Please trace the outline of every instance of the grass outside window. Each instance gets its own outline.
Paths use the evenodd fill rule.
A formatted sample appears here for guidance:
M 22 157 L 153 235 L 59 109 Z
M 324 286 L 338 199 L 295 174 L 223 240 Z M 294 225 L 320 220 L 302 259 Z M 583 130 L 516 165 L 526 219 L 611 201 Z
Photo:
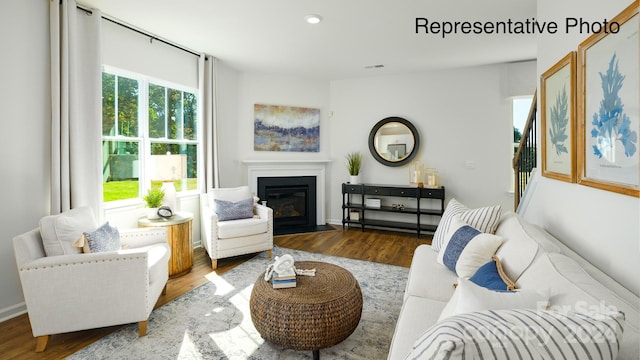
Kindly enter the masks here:
M 108 202 L 128 199 L 141 198 L 138 192 L 139 185 L 137 180 L 128 180 L 126 181 L 112 181 L 103 183 L 104 198 L 104 202 Z M 186 179 L 186 191 L 197 190 L 197 179 Z M 162 186 L 162 181 L 152 181 L 151 188 L 156 189 Z M 177 190 L 180 191 L 182 187 L 181 180 L 176 180 L 174 184 Z

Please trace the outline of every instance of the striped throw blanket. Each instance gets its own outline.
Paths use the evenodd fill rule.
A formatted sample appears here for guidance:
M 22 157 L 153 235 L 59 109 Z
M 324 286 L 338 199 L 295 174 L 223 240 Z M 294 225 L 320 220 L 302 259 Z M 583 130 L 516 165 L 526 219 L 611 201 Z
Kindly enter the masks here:
M 417 339 L 411 352 L 405 359 L 595 359 L 616 359 L 622 337 L 625 315 L 621 312 L 599 313 L 588 313 L 545 311 L 530 309 L 510 309 L 508 310 L 490 310 L 461 314 L 447 318 L 433 326 Z

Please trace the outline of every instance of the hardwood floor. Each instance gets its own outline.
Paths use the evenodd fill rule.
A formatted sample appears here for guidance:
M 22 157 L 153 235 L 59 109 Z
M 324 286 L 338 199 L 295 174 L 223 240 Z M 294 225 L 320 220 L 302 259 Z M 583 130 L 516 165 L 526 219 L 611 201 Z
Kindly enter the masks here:
M 406 267 L 410 265 L 413 252 L 418 245 L 431 243 L 431 235 L 416 238 L 415 234 L 366 229 L 365 233 L 354 228 L 343 230 L 339 226 L 335 226 L 336 230 L 304 234 L 283 235 L 274 237 L 274 244 L 280 247 L 306 251 Z M 26 314 L 0 323 L 0 359 L 62 359 L 119 328 L 119 326 L 52 335 L 46 350 L 42 353 L 34 353 L 35 341 L 32 335 L 28 318 Z M 162 306 L 208 281 L 204 276 L 212 272 L 210 260 L 202 247 L 194 250 L 194 265 L 191 272 L 181 277 L 168 280 L 167 294 L 160 297 L 156 307 Z M 221 259 L 215 272 L 221 274 L 256 256 L 248 255 L 225 259 Z

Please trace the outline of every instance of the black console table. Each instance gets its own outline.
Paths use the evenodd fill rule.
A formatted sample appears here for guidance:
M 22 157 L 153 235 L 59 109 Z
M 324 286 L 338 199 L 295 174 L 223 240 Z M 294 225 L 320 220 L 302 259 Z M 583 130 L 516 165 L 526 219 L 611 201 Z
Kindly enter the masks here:
M 422 231 L 434 232 L 438 225 L 421 223 L 421 215 L 443 216 L 445 205 L 445 188 L 422 188 L 406 186 L 342 183 L 342 205 L 343 217 L 342 222 L 343 226 L 360 226 L 364 232 L 366 226 L 375 227 L 381 227 L 412 230 L 417 232 L 418 237 Z M 382 213 L 382 212 L 407 215 L 405 221 L 395 221 L 367 218 L 367 214 L 375 212 Z M 385 200 L 390 200 L 382 197 L 410 198 L 415 200 L 415 207 L 399 206 L 389 206 Z M 440 208 L 428 207 L 422 208 L 421 199 L 431 199 L 436 200 Z M 367 206 L 371 198 L 380 199 L 381 206 Z M 357 220 L 354 216 L 357 212 Z

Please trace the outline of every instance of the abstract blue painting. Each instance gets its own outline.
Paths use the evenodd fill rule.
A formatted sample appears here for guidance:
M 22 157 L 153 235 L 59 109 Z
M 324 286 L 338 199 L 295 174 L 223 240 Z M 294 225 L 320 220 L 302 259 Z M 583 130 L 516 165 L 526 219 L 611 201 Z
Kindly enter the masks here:
M 254 150 L 259 151 L 307 152 L 319 152 L 320 146 L 320 109 L 288 106 L 256 104 L 254 106 Z

